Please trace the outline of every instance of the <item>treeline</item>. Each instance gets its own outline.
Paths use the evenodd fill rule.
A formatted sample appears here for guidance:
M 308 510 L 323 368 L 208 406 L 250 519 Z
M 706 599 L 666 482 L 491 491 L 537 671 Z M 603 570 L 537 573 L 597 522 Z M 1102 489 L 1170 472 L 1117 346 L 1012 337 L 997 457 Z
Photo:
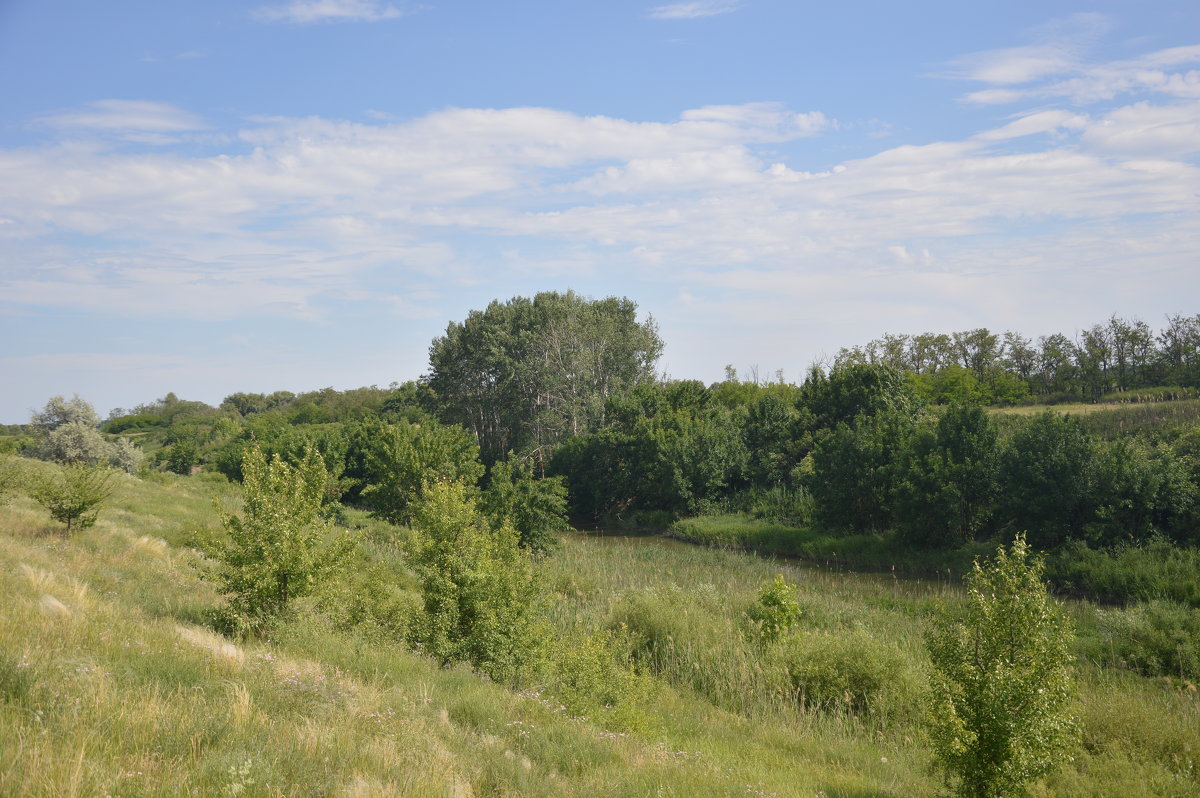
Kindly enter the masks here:
M 1178 542 L 1199 543 L 1200 429 L 1191 423 L 1156 441 L 1125 435 L 1107 439 L 1090 430 L 1083 419 L 1049 412 L 999 426 L 988 411 L 976 405 L 957 404 L 944 408 L 926 405 L 903 374 L 884 365 L 851 364 L 812 374 L 802 386 L 721 383 L 710 387 L 688 382 L 643 386 L 610 405 L 610 426 L 564 442 L 551 462 L 551 472 L 566 478 L 574 509 L 599 518 L 661 512 L 674 516 L 738 510 L 799 525 L 814 524 L 831 534 L 889 533 L 914 547 L 952 547 L 1011 531 L 1028 530 L 1031 543 L 1049 549 L 1073 539 L 1106 546 L 1161 535 Z
M 652 319 L 638 320 L 636 305 L 625 299 L 590 300 L 571 293 L 545 293 L 491 305 L 450 326 L 430 347 L 430 374 L 415 382 L 342 391 L 235 393 L 215 407 L 169 395 L 152 403 L 114 412 L 99 428 L 111 441 L 121 436 L 148 453 L 150 466 L 185 474 L 207 469 L 240 481 L 243 457 L 254 446 L 298 465 L 310 444 L 320 453 L 328 473 L 326 504 L 360 506 L 391 522 L 405 523 L 430 482 L 463 481 L 513 516 L 526 545 L 544 548 L 569 515 L 578 524 L 633 523 L 660 529 L 681 516 L 738 512 L 838 534 L 873 533 L 916 547 L 951 547 L 1028 529 L 1030 543 L 1048 549 L 1073 540 L 1104 546 L 1158 536 L 1177 542 L 1200 543 L 1200 436 L 1196 401 L 1138 406 L 1085 416 L 995 414 L 980 407 L 1008 380 L 1023 387 L 1004 396 L 1132 389 L 1165 377 L 1186 388 L 1198 384 L 1200 318 L 1176 317 L 1155 337 L 1144 324 L 1113 319 L 1086 332 L 1078 346 L 1059 335 L 1041 339 L 1037 347 L 1011 333 L 996 337 L 984 329 L 944 336 L 890 336 L 842 355 L 832 369 L 813 368 L 803 383 L 742 381 L 731 368 L 718 384 L 657 378 L 654 370 L 662 345 Z M 989 391 L 949 390 L 950 386 L 990 386 Z
M 840 349 L 835 364 L 865 363 L 888 366 L 906 373 L 918 394 L 935 402 L 968 401 L 990 404 L 1015 404 L 1035 398 L 1040 402 L 1097 401 L 1106 398 L 1134 401 L 1196 397 L 1200 382 L 1200 314 L 1192 317 L 1173 315 L 1156 334 L 1144 321 L 1122 319 L 1114 315 L 1109 321 L 1078 332 L 1073 339 L 1059 332 L 1033 340 L 1012 332 L 997 334 L 984 328 L 947 334 L 885 335 L 864 345 Z

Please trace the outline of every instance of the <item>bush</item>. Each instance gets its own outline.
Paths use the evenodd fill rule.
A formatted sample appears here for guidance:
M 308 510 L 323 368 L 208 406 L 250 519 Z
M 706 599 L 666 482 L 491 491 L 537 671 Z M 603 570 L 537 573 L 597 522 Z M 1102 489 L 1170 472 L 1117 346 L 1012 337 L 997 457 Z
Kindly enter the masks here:
M 111 493 L 112 472 L 107 466 L 73 463 L 63 467 L 57 474 L 37 479 L 32 485 L 31 496 L 48 510 L 55 520 L 66 524 L 68 534 L 75 528 L 87 528 L 93 525 L 97 519 L 100 505 Z
M 897 647 L 880 641 L 861 629 L 843 630 L 828 632 L 800 632 L 782 638 L 772 658 L 782 669 L 791 700 L 803 708 L 828 712 L 845 712 L 891 717 L 907 714 L 919 707 L 923 688 L 916 667 Z
M 1110 664 L 1123 666 L 1147 676 L 1170 676 L 1192 681 L 1200 679 L 1200 610 L 1167 601 L 1150 601 L 1125 609 L 1100 610 L 1097 614 L 1098 639 L 1084 650 L 1094 658 L 1116 660 Z
M 1138 544 L 1121 545 L 1105 549 L 1091 548 L 1082 542 L 1070 542 L 1050 556 L 1047 563 L 1047 574 L 1057 587 L 1069 592 L 1109 601 L 1166 599 L 1200 608 L 1200 583 L 1195 576 L 1200 570 L 1200 551 L 1193 548 L 1176 546 L 1163 539 L 1152 539 Z
M 961 622 L 944 619 L 928 641 L 934 668 L 934 700 L 930 712 L 931 734 L 938 764 L 957 780 L 958 793 L 965 798 L 996 798 L 1019 791 L 1023 784 L 1047 773 L 1063 760 L 1075 726 L 1066 709 L 1072 694 L 1071 663 L 1072 628 L 1066 616 L 1055 606 L 1041 581 L 1042 561 L 1033 558 L 1022 535 L 1007 550 L 1000 546 L 994 559 L 985 566 L 977 562 L 967 581 L 967 605 Z
M 327 475 L 320 456 L 310 447 L 298 467 L 289 466 L 276 454 L 269 463 L 257 445 L 247 452 L 242 464 L 244 505 L 241 516 L 221 513 L 227 536 L 212 548 L 217 565 L 208 572 L 229 600 L 216 619 L 225 630 L 240 633 L 262 633 L 288 611 L 291 601 L 311 593 L 346 563 L 357 542 L 346 532 L 333 536 L 327 525 L 318 519 Z
M 796 587 L 786 581 L 782 574 L 777 574 L 772 581 L 764 585 L 757 598 L 756 602 L 747 609 L 746 613 L 753 635 L 761 640 L 769 642 L 776 640 L 797 625 L 803 615 L 797 598 L 798 592 Z
M 600 725 L 630 731 L 644 731 L 652 724 L 646 706 L 657 690 L 653 679 L 635 672 L 628 661 L 628 644 L 611 631 L 599 631 L 580 639 L 562 640 L 553 657 L 553 680 L 549 690 L 572 715 L 587 717 Z
M 418 535 L 413 561 L 422 583 L 423 611 L 415 617 L 410 633 L 411 642 L 444 664 L 466 662 L 497 681 L 514 683 L 541 658 L 543 639 L 534 615 L 539 590 L 529 553 L 518 546 L 518 534 L 508 524 L 493 530 L 470 497 L 468 486 L 458 482 L 437 482 L 423 488 L 424 498 L 414 507 L 414 522 Z
M 14 492 L 23 480 L 22 471 L 16 458 L 0 454 L 0 504 L 4 503 L 8 495 Z

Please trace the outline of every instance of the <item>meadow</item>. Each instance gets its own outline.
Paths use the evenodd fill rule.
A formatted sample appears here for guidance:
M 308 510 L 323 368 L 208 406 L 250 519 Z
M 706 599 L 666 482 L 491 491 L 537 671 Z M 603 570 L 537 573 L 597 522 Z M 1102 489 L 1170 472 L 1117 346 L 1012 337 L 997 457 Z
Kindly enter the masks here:
M 220 529 L 212 498 L 235 505 L 236 489 L 221 478 L 156 475 L 146 479 L 123 476 L 95 526 L 66 537 L 39 506 L 19 493 L 0 512 L 0 792 L 17 796 L 295 795 L 932 796 L 947 794 L 923 736 L 927 657 L 922 640 L 932 616 L 954 608 L 962 597 L 955 579 L 913 579 L 811 567 L 651 537 L 571 534 L 542 565 L 543 615 L 556 643 L 547 660 L 564 664 L 513 690 L 459 667 L 443 668 L 399 643 L 397 630 L 416 603 L 416 583 L 405 564 L 406 532 L 349 510 L 343 521 L 362 532 L 358 563 L 348 577 L 302 605 L 269 639 L 230 641 L 205 624 L 219 598 L 201 575 L 204 542 Z M 1033 787 L 1033 795 L 1191 796 L 1199 791 L 1200 710 L 1193 673 L 1181 650 L 1176 675 L 1138 659 L 1150 644 L 1134 633 L 1151 621 L 1076 601 L 1069 606 L 1078 627 L 1078 742 L 1072 763 Z M 746 614 L 761 588 L 779 573 L 795 586 L 801 611 L 797 631 L 785 644 L 762 644 Z

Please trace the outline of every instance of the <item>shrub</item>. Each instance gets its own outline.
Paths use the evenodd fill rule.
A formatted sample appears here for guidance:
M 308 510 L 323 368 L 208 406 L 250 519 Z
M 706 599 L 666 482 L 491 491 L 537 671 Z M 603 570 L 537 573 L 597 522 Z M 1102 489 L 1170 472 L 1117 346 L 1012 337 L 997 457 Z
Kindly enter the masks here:
M 752 632 L 763 641 L 773 641 L 792 629 L 801 619 L 802 613 L 797 597 L 799 593 L 795 585 L 789 584 L 782 574 L 777 574 L 772 581 L 765 584 L 758 595 L 756 602 L 749 607 L 746 613 Z
M 1200 680 L 1200 610 L 1184 606 L 1174 602 L 1156 600 L 1139 604 L 1129 608 L 1098 611 L 1097 625 L 1101 640 L 1097 641 L 1098 652 L 1104 652 L 1116 659 L 1116 663 L 1148 676 L 1171 676 L 1189 680 Z
M 585 716 L 602 725 L 630 731 L 645 731 L 651 724 L 645 705 L 655 694 L 654 680 L 633 670 L 628 660 L 628 646 L 613 631 L 599 631 L 580 639 L 562 640 L 554 655 L 551 693 L 572 715 Z
M 888 717 L 904 714 L 918 704 L 922 689 L 916 668 L 896 646 L 879 641 L 862 629 L 795 633 L 782 639 L 772 658 L 782 670 L 790 699 L 803 708 L 829 712 L 847 712 Z
M 1066 758 L 1066 747 L 1075 729 L 1066 709 L 1072 694 L 1071 663 L 1072 630 L 1068 618 L 1056 607 L 1041 581 L 1042 560 L 1032 558 L 1024 537 L 1019 535 L 1008 551 L 1000 546 L 994 559 L 985 566 L 977 562 L 967 580 L 967 607 L 960 623 L 944 619 L 928 640 L 934 667 L 934 700 L 930 710 L 931 735 L 938 764 L 957 780 L 958 793 L 965 798 L 996 798 L 1019 791 L 1024 783 L 1047 773 Z
M 529 552 L 519 547 L 517 533 L 507 524 L 493 530 L 468 494 L 469 488 L 460 482 L 437 482 L 423 488 L 423 499 L 414 507 L 414 522 L 418 535 L 413 561 L 422 583 L 423 611 L 415 617 L 410 633 L 411 641 L 443 663 L 466 662 L 497 681 L 515 682 L 540 658 L 542 643 L 535 613 L 539 589 Z
M 31 496 L 48 510 L 55 520 L 66 524 L 68 534 L 76 527 L 87 528 L 95 524 L 101 503 L 111 494 L 112 471 L 106 466 L 71 463 L 55 474 L 37 479 L 32 485 Z
M 311 593 L 346 563 L 357 542 L 346 532 L 331 537 L 329 526 L 318 519 L 327 475 L 317 451 L 309 447 L 299 466 L 291 467 L 276 454 L 269 463 L 257 445 L 247 452 L 242 463 L 244 507 L 241 516 L 221 513 L 227 538 L 217 542 L 212 553 L 218 564 L 208 572 L 229 600 L 217 620 L 228 632 L 261 633 L 287 611 L 292 600 Z
M 23 480 L 22 471 L 16 459 L 0 453 L 0 504 L 4 503 L 7 496 L 16 490 Z

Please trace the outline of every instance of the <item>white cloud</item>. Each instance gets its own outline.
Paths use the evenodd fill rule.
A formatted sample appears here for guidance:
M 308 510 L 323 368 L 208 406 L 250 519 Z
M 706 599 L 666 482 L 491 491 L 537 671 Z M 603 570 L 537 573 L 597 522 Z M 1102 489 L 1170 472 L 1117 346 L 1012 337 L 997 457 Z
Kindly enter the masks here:
M 167 103 L 137 100 L 106 99 L 90 103 L 83 108 L 43 116 L 37 119 L 38 123 L 58 128 L 131 133 L 173 133 L 202 130 L 207 125 L 197 116 Z
M 1084 252 L 1097 263 L 1132 240 L 1131 263 L 1193 264 L 1177 247 L 1197 226 L 1200 168 L 1179 158 L 1195 150 L 1198 110 L 1193 102 L 1157 107 L 1142 101 L 1095 117 L 1053 108 L 1025 114 L 964 140 L 895 147 L 815 173 L 792 168 L 773 151 L 778 144 L 836 128 L 820 112 L 796 113 L 776 104 L 713 106 L 685 111 L 674 121 L 640 122 L 539 108 L 449 109 L 411 120 L 352 123 L 317 118 L 256 120 L 206 158 L 169 151 L 116 152 L 96 147 L 58 144 L 0 152 L 0 231 L 0 296 L 7 305 L 56 306 L 91 312 L 210 319 L 273 314 L 320 321 L 333 301 L 365 302 L 375 293 L 402 312 L 414 305 L 376 284 L 471 285 L 494 273 L 481 262 L 500 252 L 519 252 L 531 271 L 554 275 L 626 270 L 643 280 L 676 281 L 686 265 L 698 276 L 744 271 L 801 276 L 829 272 L 833 281 L 860 281 L 880 267 L 932 274 L 1055 268 Z M 1151 236 L 1140 225 L 1156 215 L 1164 220 Z
M 649 11 L 649 17 L 656 19 L 691 19 L 729 13 L 735 11 L 738 6 L 737 0 L 696 0 L 692 2 L 683 2 L 656 6 Z
M 1165 106 L 1154 106 L 1144 102 L 1114 110 L 1086 129 L 1080 142 L 1085 146 L 1101 152 L 1134 156 L 1163 158 L 1182 157 L 1200 152 L 1200 103 L 1187 103 Z
M 1200 45 L 1170 48 L 1147 54 L 1138 58 L 1090 64 L 1077 46 L 1037 45 L 980 53 L 965 57 L 958 62 L 960 69 L 951 76 L 990 84 L 988 88 L 967 93 L 963 98 L 967 102 L 986 105 L 1005 104 L 1028 100 L 1065 99 L 1077 104 L 1089 104 L 1136 92 L 1149 92 L 1179 98 L 1200 98 L 1200 70 L 1185 68 L 1192 65 L 1200 66 Z
M 381 3 L 376 0 L 294 0 L 286 5 L 261 7 L 252 13 L 260 21 L 271 22 L 281 22 L 301 24 L 319 22 L 374 22 L 398 18 L 404 16 L 406 12 L 392 5 Z

